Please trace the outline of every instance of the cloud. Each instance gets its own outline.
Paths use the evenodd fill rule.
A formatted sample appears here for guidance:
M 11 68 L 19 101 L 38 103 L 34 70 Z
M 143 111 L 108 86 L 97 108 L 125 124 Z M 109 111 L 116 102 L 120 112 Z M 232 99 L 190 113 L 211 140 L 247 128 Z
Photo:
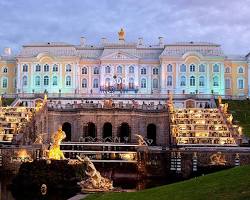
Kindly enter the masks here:
M 112 41 L 117 40 L 117 33 L 121 26 L 125 28 L 128 41 L 136 41 L 138 37 L 143 37 L 146 43 L 156 43 L 158 36 L 164 36 L 167 43 L 182 41 L 207 41 L 219 43 L 226 53 L 243 54 L 247 54 L 250 50 L 250 25 L 249 21 L 250 15 L 250 0 L 239 0 L 235 1 L 221 0 L 212 0 L 208 1 L 194 0 L 157 0 L 153 1 L 149 0 L 138 1 L 130 0 L 73 0 L 69 1 L 61 0 L 1 0 L 0 3 L 0 49 L 9 46 L 18 51 L 22 45 L 32 42 L 49 41 L 61 41 L 75 44 L 79 44 L 79 36 L 86 36 L 88 43 L 99 43 L 101 37 L 106 37 Z

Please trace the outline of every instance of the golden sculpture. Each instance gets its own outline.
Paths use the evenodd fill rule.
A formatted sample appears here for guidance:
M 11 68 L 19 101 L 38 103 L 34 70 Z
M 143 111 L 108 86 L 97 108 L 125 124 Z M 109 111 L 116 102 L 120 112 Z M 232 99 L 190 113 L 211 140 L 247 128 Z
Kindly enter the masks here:
M 135 134 L 136 138 L 137 136 L 137 141 L 139 146 L 148 146 L 147 142 L 146 142 L 142 136 L 138 134 Z
M 125 40 L 125 32 L 122 27 L 118 33 L 119 39 L 120 40 Z
M 227 119 L 227 121 L 231 124 L 232 124 L 233 116 L 231 114 Z
M 178 128 L 174 126 L 173 128 L 172 126 L 172 136 L 176 137 L 178 134 Z
M 224 109 L 223 110 L 225 114 L 227 113 L 228 109 L 228 103 L 225 103 L 224 105 Z
M 225 155 L 220 152 L 218 152 L 210 156 L 210 165 L 224 165 L 226 164 Z
M 59 127 L 58 131 L 52 136 L 53 138 L 53 143 L 49 151 L 48 158 L 51 159 L 58 160 L 65 159 L 63 152 L 60 149 L 60 145 L 62 141 L 62 140 L 66 138 L 66 135 L 64 131 L 62 131 L 62 127 Z
M 222 97 L 220 95 L 218 98 L 218 104 L 221 105 L 222 103 Z
M 97 171 L 93 163 L 87 156 L 83 159 L 78 156 L 76 157 L 82 162 L 86 164 L 86 168 L 87 170 L 85 172 L 88 177 L 85 181 L 81 181 L 79 184 L 82 188 L 83 191 L 105 191 L 112 190 L 113 188 L 113 182 L 107 178 L 102 177 L 99 171 Z
M 242 126 L 241 128 L 239 125 L 238 130 L 239 135 L 242 135 Z

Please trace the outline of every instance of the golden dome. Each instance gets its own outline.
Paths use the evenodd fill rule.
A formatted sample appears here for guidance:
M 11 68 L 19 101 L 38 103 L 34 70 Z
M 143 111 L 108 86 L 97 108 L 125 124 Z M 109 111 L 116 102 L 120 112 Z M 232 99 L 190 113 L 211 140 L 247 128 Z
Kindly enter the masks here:
M 125 40 L 125 32 L 122 27 L 118 33 L 119 39 L 120 40 Z

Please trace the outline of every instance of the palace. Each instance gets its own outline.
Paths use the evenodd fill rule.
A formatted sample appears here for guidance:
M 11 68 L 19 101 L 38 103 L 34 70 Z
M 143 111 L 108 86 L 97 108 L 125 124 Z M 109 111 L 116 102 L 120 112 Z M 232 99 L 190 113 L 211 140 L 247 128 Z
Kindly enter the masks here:
M 139 38 L 137 42 L 132 43 L 125 41 L 125 33 L 121 28 L 117 42 L 109 42 L 106 38 L 102 38 L 100 44 L 96 45 L 87 44 L 85 38 L 81 37 L 79 46 L 65 43 L 52 42 L 28 44 L 24 45 L 18 55 L 12 55 L 10 48 L 6 48 L 0 60 L 0 90 L 1 94 L 34 94 L 47 92 L 49 97 L 60 94 L 74 97 L 76 95 L 83 97 L 89 96 L 96 97 L 109 93 L 129 95 L 135 96 L 140 95 L 152 95 L 156 97 L 160 95 L 173 94 L 177 95 L 192 94 L 208 95 L 212 94 L 224 96 L 224 98 L 235 96 L 249 97 L 250 73 L 250 54 L 246 55 L 236 56 L 225 55 L 220 45 L 212 43 L 200 42 L 164 43 L 163 37 L 159 37 L 159 42 L 155 45 L 147 45 L 143 42 L 143 38 Z

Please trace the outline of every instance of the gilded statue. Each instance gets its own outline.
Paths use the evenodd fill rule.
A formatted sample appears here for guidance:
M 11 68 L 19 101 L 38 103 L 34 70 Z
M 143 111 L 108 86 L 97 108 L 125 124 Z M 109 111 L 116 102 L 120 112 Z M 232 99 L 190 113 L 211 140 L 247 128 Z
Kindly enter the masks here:
M 231 124 L 232 124 L 233 116 L 231 114 L 227 119 L 227 121 Z
M 225 155 L 220 152 L 218 152 L 210 156 L 210 165 L 224 165 L 226 164 Z
M 173 136 L 177 136 L 178 134 L 178 128 L 174 126 L 173 128 L 172 126 L 172 134 Z
M 239 135 L 242 135 L 242 127 L 240 126 L 239 125 L 238 130 Z
M 222 103 L 222 97 L 220 95 L 218 98 L 218 104 L 221 105 Z
M 118 33 L 119 39 L 120 40 L 125 40 L 125 32 L 122 27 Z
M 135 134 L 136 138 L 137 136 L 137 141 L 139 146 L 148 146 L 147 142 L 146 142 L 142 136 L 138 134 Z
M 48 156 L 50 160 L 51 159 L 58 160 L 65 159 L 63 152 L 60 149 L 60 145 L 62 141 L 62 140 L 66 138 L 66 135 L 64 131 L 62 131 L 62 127 L 59 127 L 58 131 L 54 133 L 52 137 L 53 141 L 51 148 L 50 148 Z
M 86 164 L 86 168 L 85 173 L 86 174 L 88 178 L 87 179 L 80 182 L 79 184 L 82 188 L 84 190 L 98 190 L 105 191 L 112 190 L 113 188 L 113 182 L 107 178 L 102 177 L 99 171 L 97 171 L 93 163 L 87 156 L 83 159 L 78 156 L 76 157 L 82 162 Z
M 223 109 L 225 114 L 227 113 L 228 109 L 228 103 L 226 103 L 225 102 L 224 107 Z

